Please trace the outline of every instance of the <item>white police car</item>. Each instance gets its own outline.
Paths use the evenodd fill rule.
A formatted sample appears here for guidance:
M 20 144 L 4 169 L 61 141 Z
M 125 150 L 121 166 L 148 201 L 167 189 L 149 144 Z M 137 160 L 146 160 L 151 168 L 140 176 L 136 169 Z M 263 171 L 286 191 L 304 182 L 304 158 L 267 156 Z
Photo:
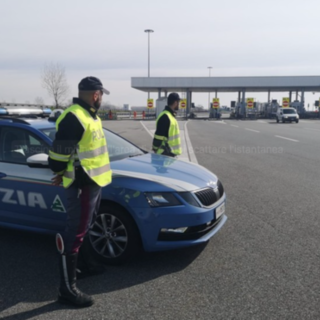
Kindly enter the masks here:
M 226 223 L 225 208 L 226 196 L 222 184 L 214 174 L 201 166 L 159 155 L 147 153 L 116 134 L 104 129 L 105 135 L 107 139 L 113 177 L 112 183 L 102 189 L 102 200 L 99 214 L 89 233 L 88 241 L 94 254 L 108 263 L 116 263 L 124 261 L 135 255 L 141 247 L 147 251 L 165 250 L 184 247 L 208 241 Z M 52 172 L 48 167 L 48 151 L 55 136 L 55 123 L 46 119 L 37 119 L 0 116 L 0 227 L 6 227 L 50 234 L 55 234 L 63 231 L 66 219 L 66 201 L 63 188 L 51 185 Z

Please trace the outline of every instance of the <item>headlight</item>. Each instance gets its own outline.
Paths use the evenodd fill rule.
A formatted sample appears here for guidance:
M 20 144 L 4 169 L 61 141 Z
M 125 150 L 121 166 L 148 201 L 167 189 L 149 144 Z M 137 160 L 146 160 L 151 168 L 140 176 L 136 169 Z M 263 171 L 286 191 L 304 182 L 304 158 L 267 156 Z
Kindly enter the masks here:
M 182 204 L 181 203 L 172 193 L 145 193 L 146 198 L 150 206 L 153 207 L 173 206 L 177 206 Z

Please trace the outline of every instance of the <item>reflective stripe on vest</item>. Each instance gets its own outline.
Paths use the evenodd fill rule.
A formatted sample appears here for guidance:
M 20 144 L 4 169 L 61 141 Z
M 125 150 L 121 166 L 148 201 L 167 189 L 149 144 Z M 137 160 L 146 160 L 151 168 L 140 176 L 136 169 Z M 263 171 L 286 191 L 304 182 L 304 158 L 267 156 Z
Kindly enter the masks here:
M 91 151 L 89 151 L 77 152 L 78 156 L 79 159 L 92 158 L 103 154 L 108 153 L 108 150 L 106 145 L 99 147 Z
M 54 152 L 50 150 L 49 153 L 50 158 L 54 160 L 64 162 L 68 162 L 70 158 L 70 155 L 65 155 L 54 153 Z
M 59 124 L 64 117 L 70 112 L 74 114 L 84 128 L 84 132 L 82 137 L 72 154 L 68 156 L 69 162 L 68 160 L 67 168 L 63 176 L 63 186 L 66 188 L 70 186 L 75 179 L 75 164 L 80 165 L 90 178 L 98 185 L 102 187 L 110 183 L 112 179 L 112 172 L 110 168 L 109 156 L 108 152 L 106 139 L 104 135 L 100 118 L 93 119 L 89 112 L 79 105 L 73 105 L 65 110 L 57 120 L 56 125 L 57 131 L 59 128 Z M 63 155 L 57 155 L 62 157 L 60 161 L 63 161 Z
M 165 143 L 169 143 L 168 144 L 172 152 L 176 155 L 181 155 L 182 151 L 181 145 L 180 132 L 178 123 L 176 119 L 169 111 L 165 110 L 159 115 L 159 116 L 156 122 L 156 126 L 161 117 L 165 114 L 167 115 L 170 121 L 170 125 L 168 134 L 168 138 L 156 135 L 154 137 L 159 140 L 163 141 L 162 145 L 158 148 L 154 146 L 153 147 L 157 154 L 162 154 L 164 151 L 163 147 Z

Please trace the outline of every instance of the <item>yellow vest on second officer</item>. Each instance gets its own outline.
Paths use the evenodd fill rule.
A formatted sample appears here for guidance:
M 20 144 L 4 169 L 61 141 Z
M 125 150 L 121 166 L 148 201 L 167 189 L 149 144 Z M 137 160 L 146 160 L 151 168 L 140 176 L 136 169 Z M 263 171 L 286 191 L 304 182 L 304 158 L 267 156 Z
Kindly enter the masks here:
M 161 117 L 166 114 L 168 117 L 170 121 L 170 125 L 169 129 L 168 138 L 156 135 L 154 137 L 159 140 L 163 140 L 163 144 L 167 142 L 172 152 L 176 155 L 181 155 L 182 151 L 181 145 L 180 132 L 178 123 L 176 119 L 169 111 L 165 110 L 164 110 L 159 116 L 156 122 L 156 126 Z M 157 150 L 156 154 L 162 154 L 164 150 L 160 146 Z

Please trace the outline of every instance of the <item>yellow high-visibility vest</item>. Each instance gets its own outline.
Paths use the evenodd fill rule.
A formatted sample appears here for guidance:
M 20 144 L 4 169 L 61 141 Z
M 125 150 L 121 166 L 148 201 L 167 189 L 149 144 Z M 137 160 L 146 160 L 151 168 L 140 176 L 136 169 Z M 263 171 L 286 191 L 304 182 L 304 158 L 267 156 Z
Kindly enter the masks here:
M 101 120 L 97 115 L 97 119 L 93 119 L 89 112 L 79 105 L 75 104 L 68 108 L 61 114 L 56 123 L 56 129 L 59 130 L 59 124 L 69 112 L 72 112 L 77 118 L 85 130 L 82 137 L 78 143 L 75 150 L 74 149 L 70 155 L 58 154 L 50 151 L 49 156 L 56 161 L 68 162 L 66 170 L 63 175 L 63 185 L 66 189 L 72 184 L 75 179 L 75 165 L 80 165 L 89 177 L 98 185 L 102 187 L 108 185 L 112 180 L 112 171 L 111 171 L 106 139 L 102 127 Z
M 159 115 L 156 122 L 156 126 L 161 117 L 166 114 L 168 117 L 170 121 L 170 125 L 169 129 L 168 138 L 163 136 L 155 135 L 154 138 L 160 140 L 162 140 L 162 144 L 159 148 L 155 146 L 152 147 L 156 150 L 157 155 L 158 154 L 162 154 L 165 150 L 161 147 L 164 146 L 166 142 L 167 143 L 171 149 L 172 153 L 176 155 L 181 155 L 182 151 L 181 145 L 180 132 L 178 123 L 176 119 L 169 111 L 165 110 Z

